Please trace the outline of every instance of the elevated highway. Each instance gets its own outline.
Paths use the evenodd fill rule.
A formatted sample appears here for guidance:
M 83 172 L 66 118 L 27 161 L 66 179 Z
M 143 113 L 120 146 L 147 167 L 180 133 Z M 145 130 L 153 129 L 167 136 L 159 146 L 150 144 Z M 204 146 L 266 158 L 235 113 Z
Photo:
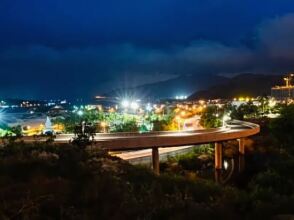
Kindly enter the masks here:
M 244 138 L 254 135 L 260 132 L 260 128 L 259 125 L 242 121 L 234 120 L 227 122 L 226 126 L 219 128 L 187 131 L 165 132 L 132 133 L 97 133 L 93 140 L 93 145 L 100 148 L 111 151 L 124 151 L 129 150 L 152 149 L 152 154 L 153 168 L 155 173 L 159 173 L 159 153 L 158 148 L 174 147 L 196 145 L 207 143 L 215 143 L 215 169 L 222 169 L 222 146 L 221 142 L 235 139 L 239 140 L 239 154 L 245 154 L 244 142 Z M 61 143 L 67 143 L 73 140 L 74 136 L 73 134 L 63 134 L 57 136 L 54 140 L 56 144 Z M 45 141 L 45 138 L 38 139 L 31 137 L 26 137 L 22 140 L 26 142 L 39 141 Z

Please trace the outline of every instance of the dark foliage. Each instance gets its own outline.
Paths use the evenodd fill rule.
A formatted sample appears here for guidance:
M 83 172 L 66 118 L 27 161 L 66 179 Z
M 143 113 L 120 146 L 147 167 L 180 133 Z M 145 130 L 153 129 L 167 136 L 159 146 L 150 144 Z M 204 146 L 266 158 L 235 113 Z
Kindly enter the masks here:
M 240 188 L 233 186 L 220 186 L 211 181 L 207 181 L 202 179 L 192 180 L 176 173 L 155 176 L 149 169 L 133 166 L 115 157 L 109 156 L 106 152 L 97 150 L 91 151 L 69 144 L 55 146 L 53 143 L 27 144 L 15 141 L 10 142 L 0 149 L 0 219 L 270 219 L 279 215 L 293 214 L 294 204 L 294 161 L 290 135 L 293 130 L 292 125 L 288 120 L 294 116 L 293 106 L 289 106 L 282 111 L 281 117 L 273 121 L 270 127 L 265 125 L 269 122 L 265 121 L 262 127 L 268 128 L 258 136 L 253 138 L 254 143 L 250 154 L 257 161 L 254 175 Z M 199 157 L 191 156 L 180 158 L 179 163 L 183 170 L 193 171 L 201 168 Z M 281 137 L 285 137 L 288 142 L 279 141 Z M 272 137 L 276 139 L 276 143 L 271 142 Z

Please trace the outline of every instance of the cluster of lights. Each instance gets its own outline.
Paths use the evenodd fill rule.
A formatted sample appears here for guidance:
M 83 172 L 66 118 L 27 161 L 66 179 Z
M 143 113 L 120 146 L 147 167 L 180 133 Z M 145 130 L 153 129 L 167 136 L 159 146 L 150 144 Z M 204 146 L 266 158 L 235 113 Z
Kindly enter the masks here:
M 23 101 L 20 105 L 20 107 L 26 108 L 31 107 L 35 107 L 40 106 L 40 104 L 32 103 L 31 103 L 28 101 Z
M 183 100 L 187 99 L 187 96 L 176 96 L 175 99 L 178 100 Z
M 269 102 L 269 107 L 273 108 L 274 107 L 275 107 L 277 103 L 276 100 L 272 99 L 270 99 Z
M 240 97 L 237 99 L 238 98 L 234 98 L 234 101 L 238 101 L 242 102 L 246 101 L 244 102 L 254 101 L 254 98 L 246 97 Z
M 146 106 L 146 111 L 148 111 L 148 112 L 152 111 L 152 107 L 150 103 L 149 102 Z
M 137 101 L 133 101 L 123 100 L 121 104 L 124 109 L 128 109 L 129 108 L 135 110 L 136 110 L 140 107 L 138 102 Z

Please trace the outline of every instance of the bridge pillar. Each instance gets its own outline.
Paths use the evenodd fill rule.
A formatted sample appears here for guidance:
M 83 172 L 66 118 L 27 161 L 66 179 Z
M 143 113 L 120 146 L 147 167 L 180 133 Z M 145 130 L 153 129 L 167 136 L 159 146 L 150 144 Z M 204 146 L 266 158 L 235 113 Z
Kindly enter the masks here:
M 245 149 L 244 138 L 240 138 L 239 140 L 238 138 L 239 146 L 239 153 L 243 155 L 245 154 Z
M 158 175 L 160 174 L 159 163 L 159 152 L 158 147 L 154 147 L 153 149 L 152 147 L 152 161 L 153 169 L 154 173 Z
M 215 169 L 222 169 L 222 144 L 220 142 L 216 142 L 215 145 Z
M 214 171 L 215 177 L 215 182 L 218 184 L 222 183 L 221 182 L 221 178 L 222 170 L 220 169 L 215 169 L 215 173 Z
M 244 154 L 239 154 L 239 160 L 238 158 L 239 164 L 239 171 L 240 173 L 244 171 L 245 167 L 245 161 Z

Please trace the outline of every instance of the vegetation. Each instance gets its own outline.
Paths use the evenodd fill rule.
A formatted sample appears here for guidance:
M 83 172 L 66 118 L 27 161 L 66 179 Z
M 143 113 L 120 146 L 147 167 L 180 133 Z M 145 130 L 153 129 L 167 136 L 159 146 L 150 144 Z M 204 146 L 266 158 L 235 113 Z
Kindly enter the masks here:
M 294 105 L 290 105 L 282 109 L 280 117 L 273 119 L 273 120 L 270 126 L 271 126 L 271 130 L 277 142 L 277 144 L 286 150 L 289 150 L 290 153 L 294 153 L 294 133 L 293 135 L 294 127 Z
M 96 130 L 94 126 L 92 124 L 83 122 L 78 125 L 75 126 L 75 128 L 74 133 L 75 137 L 72 143 L 82 147 L 85 147 L 90 144 L 96 134 Z
M 139 131 L 139 127 L 135 118 L 130 118 L 132 119 L 125 120 L 121 123 L 118 123 L 113 126 L 111 130 L 113 132 L 137 132 Z
M 173 216 L 178 219 L 189 217 L 203 216 L 209 218 L 216 217 L 218 213 L 223 213 L 222 208 L 218 200 L 224 194 L 218 185 L 204 181 L 198 182 L 192 182 L 179 177 L 164 176 L 156 177 L 146 169 L 134 167 L 101 151 L 89 152 L 71 145 L 65 145 L 59 148 L 53 145 L 35 144 L 37 145 L 10 144 L 1 149 L 0 154 L 1 158 L 0 165 L 1 182 L 0 195 L 0 214 L 2 218 L 33 219 L 111 219 L 166 218 Z
M 74 133 L 76 126 L 83 122 L 88 123 L 92 123 L 95 128 L 95 132 L 130 132 L 147 131 L 151 130 L 155 131 L 168 130 L 177 130 L 177 124 L 173 121 L 174 115 L 173 113 L 169 113 L 164 115 L 160 115 L 153 113 L 149 113 L 145 115 L 139 115 L 125 114 L 114 112 L 104 112 L 94 109 L 88 110 L 83 108 L 83 114 L 80 115 L 75 112 L 69 112 L 66 116 L 55 119 L 53 123 L 64 125 L 65 132 L 70 133 Z
M 222 126 L 222 121 L 223 120 L 219 119 L 223 117 L 219 116 L 223 114 L 222 110 L 221 112 L 217 106 L 207 106 L 203 111 L 202 115 L 201 116 L 200 123 L 203 127 L 208 128 L 214 128 Z
M 243 118 L 255 118 L 259 115 L 258 108 L 258 107 L 251 102 L 246 103 L 248 104 L 242 104 L 238 107 L 234 106 L 231 106 L 230 109 L 231 113 L 230 116 L 232 119 L 243 120 L 245 119 Z
M 219 185 L 208 179 L 202 178 L 198 171 L 205 169 L 214 169 L 211 165 L 213 161 L 213 148 L 209 145 L 198 148 L 186 155 L 170 158 L 168 162 L 161 164 L 162 176 L 156 176 L 148 169 L 141 167 L 133 166 L 128 163 L 110 155 L 103 151 L 84 148 L 69 144 L 55 146 L 52 142 L 45 143 L 25 144 L 16 140 L 5 143 L 0 150 L 0 213 L 1 219 L 217 219 L 265 219 L 294 213 L 294 170 L 293 131 L 294 108 L 292 104 L 282 109 L 280 118 L 270 120 L 258 119 L 262 127 L 262 132 L 247 142 L 247 170 L 231 184 L 225 185 Z M 235 143 L 227 143 L 224 155 L 228 154 L 229 146 Z M 208 113 L 213 116 L 215 110 Z

